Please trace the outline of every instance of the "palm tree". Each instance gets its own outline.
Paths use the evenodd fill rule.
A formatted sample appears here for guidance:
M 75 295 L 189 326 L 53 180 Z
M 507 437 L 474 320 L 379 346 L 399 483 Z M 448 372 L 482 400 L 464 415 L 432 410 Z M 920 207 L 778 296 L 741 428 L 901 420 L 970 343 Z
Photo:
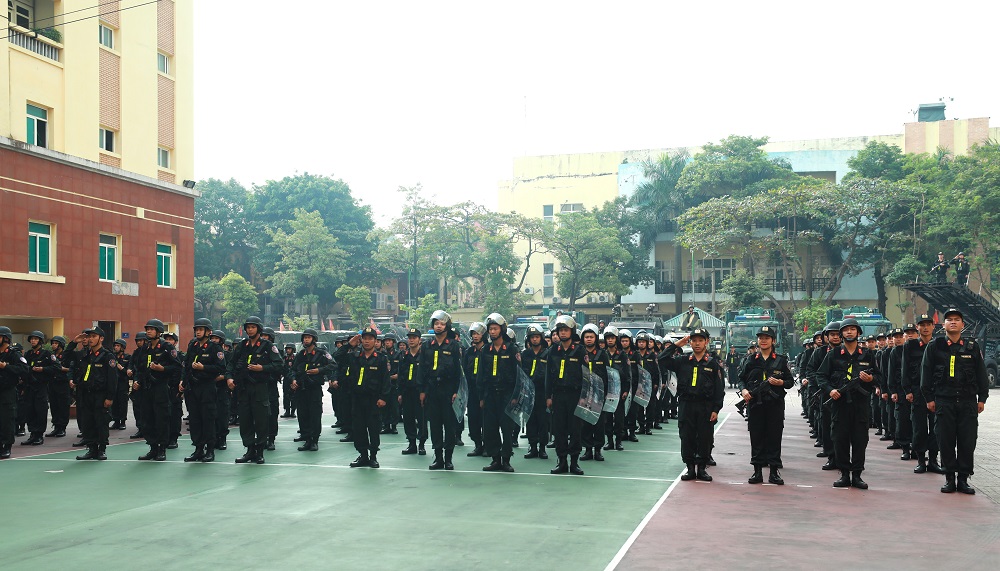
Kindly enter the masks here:
M 646 218 L 640 235 L 640 244 L 647 248 L 654 248 L 657 234 L 669 231 L 676 231 L 674 219 L 688 207 L 684 194 L 678 191 L 677 184 L 690 157 L 686 151 L 679 151 L 672 154 L 663 154 L 655 160 L 647 160 L 642 163 L 645 181 L 637 187 L 631 199 L 631 204 Z M 683 249 L 679 242 L 675 242 L 675 273 L 674 288 L 676 314 L 682 312 L 683 281 L 679 278 L 682 265 Z

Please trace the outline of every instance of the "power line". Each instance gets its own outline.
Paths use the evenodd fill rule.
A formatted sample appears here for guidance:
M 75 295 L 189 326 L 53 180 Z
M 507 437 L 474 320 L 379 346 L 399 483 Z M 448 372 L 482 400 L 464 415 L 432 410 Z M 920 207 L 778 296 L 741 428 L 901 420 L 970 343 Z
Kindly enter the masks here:
M 79 9 L 63 13 L 57 16 L 55 15 L 35 20 L 35 24 L 40 21 L 50 20 L 54 19 L 59 16 L 64 16 L 75 13 L 89 10 L 118 2 L 120 0 L 109 0 L 95 6 Z M 113 13 L 111 12 L 105 12 L 108 13 Z
M 103 16 L 109 14 L 119 13 L 136 8 L 152 4 L 157 4 L 161 0 L 153 0 L 132 6 L 111 11 L 103 12 L 96 15 L 69 21 L 39 29 L 40 30 L 46 30 L 61 26 L 65 26 L 72 23 L 80 22 Z M 18 32 L 11 32 L 3 39 L 8 40 Z M 86 10 L 91 8 L 83 9 L 81 10 Z M 95 8 L 100 6 L 90 7 Z

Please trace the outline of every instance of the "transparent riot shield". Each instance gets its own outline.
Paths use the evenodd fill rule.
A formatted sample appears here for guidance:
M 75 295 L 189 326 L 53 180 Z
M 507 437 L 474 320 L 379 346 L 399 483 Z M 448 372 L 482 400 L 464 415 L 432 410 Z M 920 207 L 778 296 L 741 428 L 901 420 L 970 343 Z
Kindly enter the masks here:
M 453 403 L 453 409 L 456 415 L 458 421 L 460 424 L 463 420 L 468 402 L 469 394 L 469 389 L 467 380 L 465 376 L 463 368 L 459 366 L 460 378 L 457 396 Z M 474 406 L 478 406 L 477 402 Z
M 633 400 L 634 396 L 633 392 L 629 392 L 625 400 L 624 409 L 624 414 L 627 416 Z
M 621 396 L 621 384 L 620 373 L 612 367 L 608 367 L 608 388 L 603 407 L 603 411 L 612 413 L 617 409 Z
M 516 367 L 517 373 L 517 377 L 514 390 L 510 401 L 505 408 L 505 414 L 512 419 L 522 428 L 524 428 L 532 412 L 536 396 L 534 384 L 525 372 L 519 366 Z
M 669 378 L 665 384 L 666 388 L 670 393 L 671 395 L 676 396 L 677 392 L 677 377 L 675 373 L 671 371 L 669 374 Z
M 574 414 L 579 417 L 589 424 L 593 425 L 597 423 L 603 408 L 605 399 L 604 382 L 600 376 L 591 372 L 588 367 L 582 367 L 583 379 L 579 401 Z
M 636 404 L 644 407 L 648 405 L 652 394 L 652 383 L 651 374 L 644 367 L 639 367 L 640 379 L 641 379 L 635 391 L 634 400 Z

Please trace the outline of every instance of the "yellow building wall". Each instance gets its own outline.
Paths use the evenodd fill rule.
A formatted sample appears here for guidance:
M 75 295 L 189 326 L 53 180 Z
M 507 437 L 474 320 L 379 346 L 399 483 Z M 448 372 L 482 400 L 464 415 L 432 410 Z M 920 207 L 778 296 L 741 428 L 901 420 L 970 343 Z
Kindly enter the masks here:
M 4 41 L 0 43 L 0 133 L 20 141 L 26 141 L 26 101 L 49 109 L 49 149 L 99 162 L 98 132 L 100 127 L 100 52 L 106 49 L 98 43 L 98 4 L 89 0 L 63 0 L 54 3 L 56 14 L 78 11 L 68 16 L 57 15 L 54 21 L 63 37 L 59 63 Z M 120 12 L 113 53 L 120 56 L 121 126 L 114 156 L 121 157 L 121 168 L 154 178 L 158 176 L 157 155 L 158 142 L 157 84 L 157 5 L 150 4 Z M 175 53 L 172 60 L 171 76 L 175 83 L 175 144 L 171 160 L 177 183 L 194 178 L 193 151 L 193 0 L 163 0 L 175 3 Z M 123 9 L 133 5 L 132 0 L 120 2 Z M 90 17 L 82 21 L 62 23 Z
M 544 205 L 552 205 L 554 213 L 558 216 L 562 204 L 582 204 L 589 210 L 599 207 L 618 196 L 618 167 L 626 153 L 616 152 L 520 157 L 514 159 L 513 179 L 500 182 L 498 189 L 498 212 L 516 212 L 527 217 L 542 218 Z M 551 303 L 551 297 L 543 299 L 543 263 L 556 263 L 554 271 L 558 272 L 558 264 L 552 255 L 534 255 L 524 285 L 534 289 L 535 293 L 530 296 L 529 304 Z M 518 254 L 523 256 L 526 252 L 526 244 L 518 244 Z

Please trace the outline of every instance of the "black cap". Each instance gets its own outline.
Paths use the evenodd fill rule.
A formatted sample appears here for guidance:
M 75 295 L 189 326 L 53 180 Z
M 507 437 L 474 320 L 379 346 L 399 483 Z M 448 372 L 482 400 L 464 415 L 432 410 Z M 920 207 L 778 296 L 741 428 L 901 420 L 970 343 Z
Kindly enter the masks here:
M 910 331 L 917 331 L 917 328 L 915 324 L 911 323 L 907 323 L 903 328 L 903 332 Z
M 409 337 L 415 336 L 417 337 L 421 337 L 422 335 L 421 331 L 414 327 L 412 327 L 407 330 L 406 336 Z
M 168 331 L 161 336 L 164 338 L 171 338 L 178 341 L 178 337 L 175 333 Z
M 772 339 L 776 339 L 777 334 L 774 328 L 769 326 L 762 326 L 758 331 L 756 335 L 758 336 L 765 335 L 770 336 Z
M 369 326 L 364 328 L 360 333 L 361 337 L 368 335 L 378 338 L 378 331 L 374 328 Z
M 703 328 L 699 328 L 692 330 L 688 337 L 694 337 L 699 336 L 705 338 L 707 341 L 711 337 L 707 330 Z
M 921 323 L 925 322 L 929 322 L 933 323 L 933 319 L 930 315 L 926 314 L 921 314 L 917 319 L 916 323 L 919 325 Z
M 964 322 L 964 316 L 962 312 L 956 308 L 949 308 L 944 314 L 944 318 L 946 318 L 950 315 L 952 314 L 956 314 L 961 318 L 962 318 Z
M 95 327 L 89 328 L 84 330 L 83 333 L 88 335 L 91 334 L 95 333 L 103 337 L 105 336 L 105 333 L 100 327 L 96 326 Z

